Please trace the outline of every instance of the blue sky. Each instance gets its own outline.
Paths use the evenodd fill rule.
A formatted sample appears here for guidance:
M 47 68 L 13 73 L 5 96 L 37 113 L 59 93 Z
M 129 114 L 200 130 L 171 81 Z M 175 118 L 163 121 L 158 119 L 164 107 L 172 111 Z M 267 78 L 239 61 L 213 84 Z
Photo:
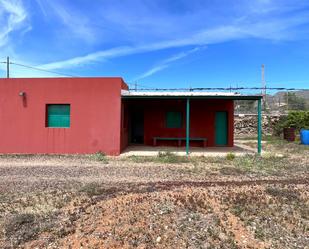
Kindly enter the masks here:
M 288 87 L 309 88 L 309 1 L 305 0 L 130 0 L 113 1 L 109 0 L 88 1 L 84 0 L 0 0 L 0 61 L 4 61 L 7 55 L 14 62 L 35 66 L 44 69 L 79 76 L 121 76 L 130 84 L 136 83 L 140 85 L 154 87 L 202 87 L 261 86 L 261 64 L 265 63 L 267 84 L 271 87 Z M 11 77 L 50 77 L 55 75 L 11 65 Z M 0 75 L 5 76 L 5 64 L 0 64 Z

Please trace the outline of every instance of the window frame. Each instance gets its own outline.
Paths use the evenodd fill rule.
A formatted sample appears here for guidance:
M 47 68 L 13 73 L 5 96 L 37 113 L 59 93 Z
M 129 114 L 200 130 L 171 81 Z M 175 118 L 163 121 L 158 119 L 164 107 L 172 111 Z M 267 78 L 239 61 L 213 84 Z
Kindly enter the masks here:
M 71 104 L 67 103 L 60 103 L 62 104 L 54 103 L 48 103 L 50 104 L 46 104 L 45 109 L 45 127 L 48 128 L 67 128 L 65 129 L 71 128 Z M 68 126 L 50 126 L 50 116 L 53 116 L 51 115 L 50 114 L 50 109 L 48 109 L 52 106 L 68 106 L 68 111 L 69 113 L 65 115 L 64 113 L 62 116 L 68 116 Z
M 169 129 L 179 129 L 183 128 L 183 112 L 181 111 L 167 111 L 165 115 L 165 127 Z M 175 114 L 179 114 L 179 124 L 177 125 L 171 125 L 170 121 L 168 116 L 170 116 L 168 115 L 172 113 Z M 176 121 L 173 121 L 173 123 L 176 123 Z M 178 123 L 178 120 L 177 121 Z

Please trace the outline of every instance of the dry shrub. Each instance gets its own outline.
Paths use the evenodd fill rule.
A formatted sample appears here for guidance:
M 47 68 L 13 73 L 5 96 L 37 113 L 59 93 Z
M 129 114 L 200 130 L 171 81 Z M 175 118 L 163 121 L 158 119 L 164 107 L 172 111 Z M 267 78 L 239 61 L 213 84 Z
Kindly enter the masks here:
M 246 171 L 254 171 L 259 172 L 274 173 L 278 172 L 278 170 L 282 169 L 288 166 L 289 164 L 287 158 L 283 157 L 279 157 L 275 155 L 271 154 L 268 155 L 263 157 L 262 157 L 258 155 L 247 155 L 242 157 L 238 157 L 233 160 L 233 165 L 237 167 Z
M 189 158 L 185 156 L 181 156 L 174 154 L 176 153 L 168 152 L 159 152 L 157 156 L 135 156 L 135 155 L 128 157 L 130 160 L 136 163 L 157 162 L 155 163 L 166 163 L 170 164 L 179 163 L 186 163 L 190 162 Z
M 245 171 L 239 168 L 231 167 L 224 167 L 220 168 L 220 173 L 224 175 L 236 175 L 234 176 L 245 174 Z
M 40 229 L 38 223 L 36 222 L 37 218 L 34 214 L 26 213 L 21 213 L 19 214 L 15 214 L 10 216 L 5 219 L 3 226 L 3 232 L 6 239 L 6 240 L 10 241 L 11 244 L 15 246 L 33 239 L 35 239 Z
M 108 160 L 105 153 L 104 153 L 100 151 L 99 151 L 96 153 L 91 155 L 90 158 L 95 160 L 96 161 L 101 162 L 105 164 L 108 164 Z
M 159 162 L 166 163 L 185 163 L 189 162 L 189 161 L 188 157 L 184 156 L 179 156 L 171 152 L 159 152 L 158 155 L 157 159 Z
M 275 187 L 267 187 L 266 189 L 266 193 L 274 197 L 280 198 L 282 199 L 286 199 L 289 201 L 298 201 L 300 200 L 300 196 L 298 192 L 294 192 L 296 191 L 292 189 L 279 188 Z
M 120 191 L 118 188 L 114 187 L 107 187 L 103 185 L 100 183 L 94 182 L 90 182 L 92 183 L 85 184 L 85 185 L 81 187 L 79 191 L 85 193 L 90 197 L 104 195 L 114 195 L 114 194 L 119 192 Z

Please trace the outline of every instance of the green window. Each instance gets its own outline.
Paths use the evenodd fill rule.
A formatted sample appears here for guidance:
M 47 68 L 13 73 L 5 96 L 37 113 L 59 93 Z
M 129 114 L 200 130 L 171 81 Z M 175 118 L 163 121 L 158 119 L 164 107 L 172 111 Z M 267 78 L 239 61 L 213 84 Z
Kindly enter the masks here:
M 181 128 L 182 126 L 182 113 L 180 112 L 167 112 L 166 115 L 166 127 L 169 128 Z
M 70 105 L 68 104 L 48 104 L 46 108 L 47 112 L 47 121 L 46 123 L 47 127 L 62 128 L 66 128 L 70 127 Z

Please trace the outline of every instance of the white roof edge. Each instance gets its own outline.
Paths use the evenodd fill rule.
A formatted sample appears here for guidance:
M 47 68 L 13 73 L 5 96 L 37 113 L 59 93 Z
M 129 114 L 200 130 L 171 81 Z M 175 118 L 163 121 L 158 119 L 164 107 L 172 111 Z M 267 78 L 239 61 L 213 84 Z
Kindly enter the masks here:
M 137 91 L 121 90 L 121 95 L 124 96 L 243 96 L 239 93 L 231 92 L 207 92 L 187 91 L 180 92 L 172 91 Z

